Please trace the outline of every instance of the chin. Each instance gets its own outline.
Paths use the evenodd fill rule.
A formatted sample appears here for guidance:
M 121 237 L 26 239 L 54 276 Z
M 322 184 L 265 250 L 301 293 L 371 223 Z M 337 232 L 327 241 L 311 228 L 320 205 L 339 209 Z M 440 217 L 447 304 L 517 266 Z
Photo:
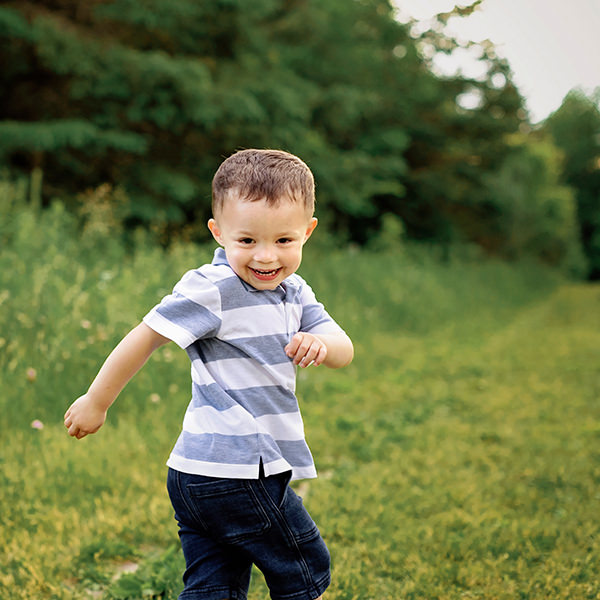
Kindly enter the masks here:
M 278 281 L 276 282 L 259 282 L 251 283 L 251 285 L 257 289 L 262 290 L 268 290 L 272 291 L 276 289 L 282 281 Z

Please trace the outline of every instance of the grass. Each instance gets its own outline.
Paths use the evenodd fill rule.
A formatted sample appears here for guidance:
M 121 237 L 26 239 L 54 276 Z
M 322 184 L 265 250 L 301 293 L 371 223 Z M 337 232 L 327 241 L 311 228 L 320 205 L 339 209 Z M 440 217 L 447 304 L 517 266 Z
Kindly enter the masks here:
M 320 472 L 320 478 L 298 485 L 333 554 L 333 581 L 327 600 L 600 598 L 599 578 L 600 388 L 600 288 L 571 282 L 531 265 L 507 265 L 464 255 L 440 261 L 430 252 L 405 248 L 378 254 L 347 250 L 324 251 L 312 245 L 301 272 L 356 342 L 356 361 L 344 370 L 310 369 L 300 373 L 298 387 L 308 438 Z M 165 486 L 165 460 L 176 437 L 188 399 L 189 369 L 184 353 L 163 347 L 123 393 L 101 432 L 80 442 L 68 438 L 61 422 L 67 404 L 84 391 L 109 350 L 187 269 L 208 259 L 211 249 L 182 245 L 165 254 L 141 237 L 129 246 L 109 238 L 92 216 L 82 237 L 77 223 L 58 206 L 42 213 L 22 206 L 17 189 L 0 186 L 0 368 L 2 373 L 0 427 L 0 597 L 4 600 L 177 598 L 183 562 Z M 253 578 L 250 600 L 266 600 L 268 593 L 260 576 Z

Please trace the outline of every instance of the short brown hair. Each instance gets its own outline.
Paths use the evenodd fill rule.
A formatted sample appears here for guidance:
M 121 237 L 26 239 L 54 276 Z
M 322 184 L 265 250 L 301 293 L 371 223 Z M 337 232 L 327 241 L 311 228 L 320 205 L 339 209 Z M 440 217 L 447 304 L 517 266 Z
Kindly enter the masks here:
M 311 214 L 314 210 L 315 194 L 314 178 L 308 166 L 300 159 L 294 155 L 280 150 L 264 149 L 265 150 L 249 149 L 236 152 L 222 163 L 212 179 L 212 205 L 213 215 L 222 209 L 225 200 L 230 192 L 236 193 L 241 200 L 256 201 L 264 199 L 269 205 L 276 205 L 283 199 L 302 203 Z

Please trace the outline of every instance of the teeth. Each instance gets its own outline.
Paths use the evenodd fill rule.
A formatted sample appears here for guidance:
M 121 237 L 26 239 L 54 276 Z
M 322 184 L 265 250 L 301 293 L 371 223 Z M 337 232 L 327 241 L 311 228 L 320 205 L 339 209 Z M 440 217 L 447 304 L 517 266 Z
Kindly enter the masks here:
M 276 269 L 275 269 L 267 271 L 255 269 L 254 270 L 258 273 L 263 275 L 267 275 L 275 273 L 278 270 Z

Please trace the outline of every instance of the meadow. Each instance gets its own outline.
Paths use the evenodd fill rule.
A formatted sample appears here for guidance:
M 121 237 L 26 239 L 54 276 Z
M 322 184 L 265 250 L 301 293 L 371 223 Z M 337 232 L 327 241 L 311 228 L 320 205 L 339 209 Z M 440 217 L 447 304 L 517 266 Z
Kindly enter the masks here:
M 310 368 L 299 373 L 298 390 L 308 438 L 321 477 L 296 486 L 321 529 L 333 555 L 333 581 L 327 600 L 496 599 L 600 599 L 600 370 L 600 289 L 528 263 L 508 264 L 485 259 L 472 249 L 456 249 L 440 257 L 435 250 L 390 243 L 377 252 L 335 247 L 317 229 L 300 271 L 355 342 L 356 358 L 347 369 Z M 0 183 L 0 596 L 3 600 L 176 598 L 181 588 L 183 561 L 165 488 L 166 460 L 188 402 L 189 368 L 186 355 L 171 344 L 158 351 L 117 400 L 102 431 L 81 441 L 69 438 L 61 422 L 65 409 L 85 389 L 116 342 L 170 289 L 184 271 L 210 259 L 213 248 L 181 243 L 163 251 L 143 233 L 122 242 L 118 222 L 101 202 L 94 212 L 76 219 L 58 203 L 43 212 L 33 204 L 24 206 L 23 189 Z M 253 579 L 250 600 L 266 600 L 268 593 L 258 571 Z

